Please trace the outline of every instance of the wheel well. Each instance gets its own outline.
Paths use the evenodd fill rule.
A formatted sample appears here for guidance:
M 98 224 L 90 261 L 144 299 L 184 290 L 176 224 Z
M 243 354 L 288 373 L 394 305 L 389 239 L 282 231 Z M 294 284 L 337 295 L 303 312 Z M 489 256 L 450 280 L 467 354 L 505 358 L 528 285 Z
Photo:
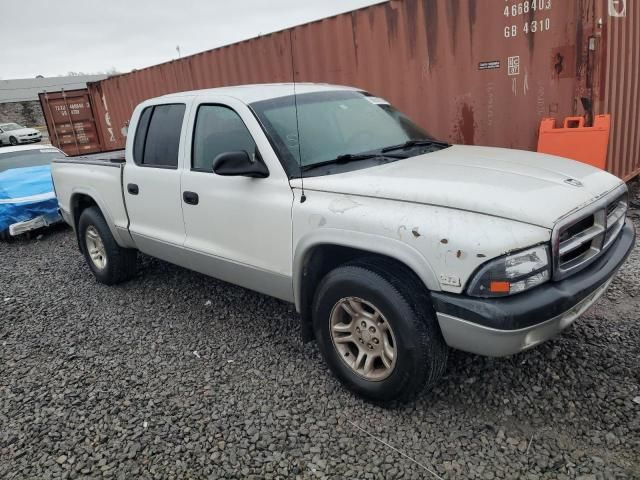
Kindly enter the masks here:
M 373 267 L 380 272 L 393 270 L 397 275 L 401 275 L 417 287 L 426 291 L 427 287 L 411 268 L 402 262 L 388 256 L 360 249 L 337 245 L 323 244 L 314 247 L 306 256 L 303 266 L 300 293 L 301 332 L 303 341 L 310 341 L 314 339 L 312 323 L 312 305 L 316 289 L 325 275 L 335 268 L 348 263 L 360 263 Z
M 71 204 L 70 206 L 73 218 L 73 225 L 76 235 L 79 247 L 82 251 L 83 247 L 80 239 L 78 227 L 79 220 L 81 215 L 84 210 L 93 206 L 97 206 L 97 204 L 93 198 L 88 195 L 84 194 L 74 194 L 71 199 Z

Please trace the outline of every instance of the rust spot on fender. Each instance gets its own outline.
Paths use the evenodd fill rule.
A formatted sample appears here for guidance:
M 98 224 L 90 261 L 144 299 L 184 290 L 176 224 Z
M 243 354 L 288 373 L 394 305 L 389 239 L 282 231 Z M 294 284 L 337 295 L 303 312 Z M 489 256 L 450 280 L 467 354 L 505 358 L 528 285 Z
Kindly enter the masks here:
M 419 238 L 421 235 L 417 226 L 412 229 L 412 233 L 415 238 Z
M 486 255 L 484 254 L 479 253 L 478 255 L 477 253 L 477 257 L 480 258 L 486 258 Z
M 456 257 L 459 258 L 461 258 L 463 252 L 460 250 L 459 249 L 456 253 Z
M 439 241 L 443 244 L 448 244 L 448 239 L 444 238 Z

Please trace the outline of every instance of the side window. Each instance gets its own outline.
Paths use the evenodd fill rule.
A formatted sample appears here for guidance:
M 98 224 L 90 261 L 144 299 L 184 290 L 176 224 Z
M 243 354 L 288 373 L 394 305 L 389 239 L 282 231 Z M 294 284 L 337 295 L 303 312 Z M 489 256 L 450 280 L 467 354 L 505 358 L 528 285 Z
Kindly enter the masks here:
M 218 105 L 202 105 L 198 108 L 194 132 L 192 160 L 192 169 L 202 171 L 211 172 L 214 159 L 221 153 L 237 151 L 246 151 L 251 158 L 255 160 L 256 150 L 256 145 L 251 134 L 238 114 L 233 110 L 227 107 Z
M 185 109 L 185 104 L 169 104 L 150 107 L 142 113 L 139 126 L 136 133 L 136 138 L 134 144 L 134 158 L 137 163 L 148 166 L 177 168 L 180 138 Z M 142 130 L 146 125 L 146 135 L 143 136 L 144 130 Z
M 148 107 L 143 110 L 140 116 L 134 139 L 133 156 L 135 164 L 136 163 L 141 165 L 144 152 L 144 146 L 151 115 L 154 107 Z

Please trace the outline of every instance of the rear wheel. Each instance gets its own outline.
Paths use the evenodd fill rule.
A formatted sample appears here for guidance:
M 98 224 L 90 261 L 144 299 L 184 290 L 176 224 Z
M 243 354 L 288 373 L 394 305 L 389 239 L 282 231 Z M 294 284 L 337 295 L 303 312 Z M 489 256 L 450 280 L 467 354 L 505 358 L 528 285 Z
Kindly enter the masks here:
M 347 388 L 368 399 L 379 401 L 403 400 L 410 399 L 425 388 L 434 385 L 444 373 L 448 352 L 423 286 L 417 286 L 400 272 L 366 263 L 344 265 L 332 271 L 321 282 L 314 297 L 313 314 L 314 330 L 321 352 L 333 372 Z
M 11 145 L 14 146 L 18 145 L 18 141 L 15 137 L 11 136 L 9 140 Z
M 81 247 L 87 263 L 99 282 L 110 285 L 122 282 L 133 277 L 136 272 L 137 254 L 135 250 L 120 247 L 115 240 L 100 210 L 96 207 L 91 207 L 83 210 L 78 223 L 78 231 Z

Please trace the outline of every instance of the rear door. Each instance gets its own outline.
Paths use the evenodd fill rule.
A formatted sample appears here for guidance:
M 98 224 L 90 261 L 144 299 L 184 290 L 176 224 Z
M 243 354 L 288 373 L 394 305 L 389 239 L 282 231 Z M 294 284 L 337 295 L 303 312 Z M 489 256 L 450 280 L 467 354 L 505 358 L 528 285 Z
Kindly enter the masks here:
M 128 139 L 126 164 L 123 179 L 123 188 L 127 210 L 130 221 L 129 230 L 138 248 L 144 253 L 181 265 L 185 265 L 182 251 L 185 235 L 180 187 L 181 176 L 180 160 L 186 128 L 185 118 L 190 102 L 176 102 L 169 103 L 144 104 L 140 115 L 133 117 L 138 119 L 133 139 Z

